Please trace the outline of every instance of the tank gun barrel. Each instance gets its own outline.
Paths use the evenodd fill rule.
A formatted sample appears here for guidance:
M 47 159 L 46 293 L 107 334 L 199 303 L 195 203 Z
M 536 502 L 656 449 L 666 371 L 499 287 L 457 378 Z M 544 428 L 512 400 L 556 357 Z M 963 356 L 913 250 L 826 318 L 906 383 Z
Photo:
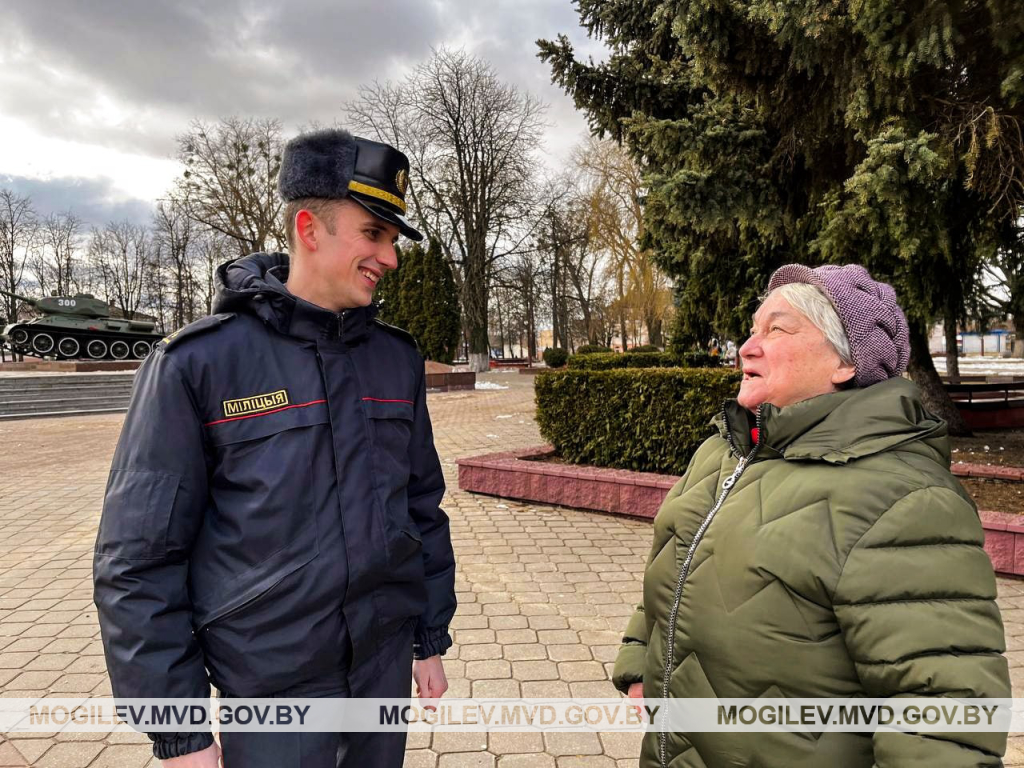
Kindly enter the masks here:
M 12 297 L 34 307 L 38 304 L 37 300 L 14 293 L 5 291 L 0 288 L 0 294 Z

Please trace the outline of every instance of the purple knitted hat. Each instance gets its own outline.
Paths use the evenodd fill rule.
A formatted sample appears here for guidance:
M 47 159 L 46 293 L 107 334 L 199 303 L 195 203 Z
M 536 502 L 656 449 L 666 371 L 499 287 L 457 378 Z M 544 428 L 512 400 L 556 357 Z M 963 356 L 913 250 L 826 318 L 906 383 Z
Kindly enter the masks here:
M 909 335 L 907 322 L 891 285 L 873 280 L 867 270 L 859 265 L 827 265 L 812 269 L 803 265 L 791 264 L 780 267 L 770 278 L 768 292 L 789 283 L 806 283 L 816 286 L 828 296 L 835 308 L 847 335 L 856 369 L 855 382 L 857 386 L 864 387 L 902 374 L 906 369 L 909 358 Z

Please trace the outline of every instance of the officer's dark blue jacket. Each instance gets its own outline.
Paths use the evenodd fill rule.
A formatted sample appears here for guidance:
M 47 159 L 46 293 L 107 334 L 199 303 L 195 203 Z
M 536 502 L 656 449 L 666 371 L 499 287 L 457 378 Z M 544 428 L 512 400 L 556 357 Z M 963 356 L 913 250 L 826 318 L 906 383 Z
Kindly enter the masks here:
M 374 306 L 335 314 L 293 297 L 284 289 L 288 260 L 281 254 L 255 254 L 221 267 L 215 312 L 162 341 L 141 367 L 112 465 L 95 552 L 95 597 L 113 692 L 116 697 L 208 697 L 210 683 L 237 696 L 268 695 L 331 670 L 348 669 L 353 695 L 389 661 L 374 655 L 383 638 L 415 620 L 415 653 L 421 659 L 449 648 L 447 627 L 455 611 L 454 562 L 447 516 L 439 507 L 445 487 L 426 408 L 424 363 L 409 336 L 376 322 Z M 157 756 L 166 757 L 198 748 L 193 738 L 157 738 Z

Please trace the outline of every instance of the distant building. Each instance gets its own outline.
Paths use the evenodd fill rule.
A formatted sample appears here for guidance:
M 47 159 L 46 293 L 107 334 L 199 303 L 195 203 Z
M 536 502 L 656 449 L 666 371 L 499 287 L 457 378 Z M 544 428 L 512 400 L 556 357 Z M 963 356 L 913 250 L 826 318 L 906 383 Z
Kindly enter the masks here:
M 1016 334 L 1012 322 L 1004 322 L 982 333 L 976 330 L 962 330 L 957 333 L 958 353 L 965 356 L 996 356 L 1001 357 L 1022 356 L 1021 345 L 1016 342 Z M 929 336 L 929 350 L 931 354 L 946 354 L 946 344 L 944 324 L 938 323 L 932 330 Z

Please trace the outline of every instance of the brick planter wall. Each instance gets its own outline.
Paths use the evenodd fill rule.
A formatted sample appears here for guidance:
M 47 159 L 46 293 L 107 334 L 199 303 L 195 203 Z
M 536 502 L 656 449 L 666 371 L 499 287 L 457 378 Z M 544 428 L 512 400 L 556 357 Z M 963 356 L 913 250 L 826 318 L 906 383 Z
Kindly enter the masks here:
M 508 498 L 650 519 L 654 517 L 664 498 L 677 480 L 677 476 L 563 464 L 533 460 L 553 456 L 552 446 L 543 445 L 514 451 L 490 454 L 457 460 L 460 490 Z M 996 571 L 1003 574 L 1024 576 L 1024 515 L 981 510 L 980 515 L 986 537 L 985 547 Z M 959 464 L 953 466 L 954 475 L 1011 480 L 1024 480 L 1024 469 Z
M 426 376 L 426 388 L 432 392 L 444 392 L 462 390 L 471 390 L 475 389 L 476 376 L 475 372 L 440 372 L 434 373 L 427 371 Z

